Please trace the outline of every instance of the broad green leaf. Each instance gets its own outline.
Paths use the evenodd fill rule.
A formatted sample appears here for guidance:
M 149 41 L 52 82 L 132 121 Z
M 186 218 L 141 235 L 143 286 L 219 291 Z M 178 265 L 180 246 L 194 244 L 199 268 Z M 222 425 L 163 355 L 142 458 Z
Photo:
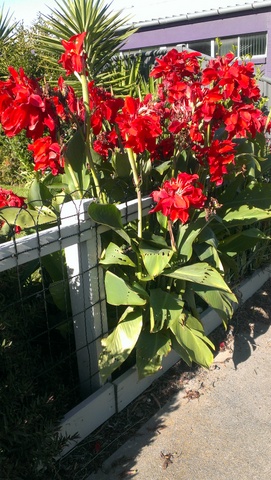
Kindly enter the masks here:
M 107 265 L 116 264 L 120 265 L 124 265 L 134 267 L 136 266 L 134 262 L 132 261 L 128 255 L 124 254 L 122 249 L 117 245 L 112 242 L 111 242 L 106 249 L 103 257 L 100 261 L 100 264 Z
M 179 230 L 177 242 L 177 248 L 179 253 L 180 261 L 185 262 L 189 261 L 193 253 L 193 244 L 196 239 L 202 230 L 204 223 L 206 226 L 206 219 L 200 219 L 196 222 L 191 222 L 191 224 L 183 225 L 179 225 Z
M 68 143 L 65 153 L 65 159 L 76 173 L 79 175 L 81 175 L 85 165 L 86 161 L 86 153 L 85 142 L 83 136 L 83 131 L 77 130 L 72 137 Z
M 86 155 L 85 144 L 84 139 L 80 130 L 77 130 L 69 142 L 67 148 L 65 152 L 65 174 L 68 180 L 70 194 L 79 189 L 81 193 L 84 192 L 88 189 L 90 181 L 90 176 L 88 173 L 86 166 Z
M 94 202 L 89 205 L 88 210 L 89 215 L 93 220 L 99 224 L 105 225 L 110 228 L 117 232 L 130 246 L 131 243 L 131 239 L 125 231 L 122 222 L 121 218 L 121 214 L 119 210 L 115 205 L 109 204 L 99 204 Z
M 200 261 L 205 262 L 206 262 L 218 270 L 222 272 L 223 272 L 223 265 L 218 254 L 217 249 L 211 245 L 208 246 L 204 243 L 199 243 L 201 244 L 196 244 L 194 248 L 197 255 Z
M 164 272 L 163 275 L 178 279 L 213 287 L 229 292 L 231 292 L 228 286 L 218 271 L 213 268 L 208 264 L 204 262 L 200 263 L 196 263 L 189 266 L 180 267 L 175 270 L 172 270 L 167 273 Z
M 64 251 L 57 251 L 53 253 L 45 256 L 41 260 L 42 267 L 44 267 L 49 275 L 52 281 L 49 286 L 49 291 L 55 304 L 61 311 L 68 312 L 71 310 L 70 301 L 69 282 L 68 282 Z
M 70 310 L 70 306 L 69 285 L 68 280 L 61 280 L 63 281 L 58 281 L 50 283 L 49 287 L 49 291 L 55 304 L 59 309 L 60 310 L 64 312 L 69 312 Z
M 165 325 L 167 326 L 172 319 L 174 321 L 179 318 L 182 312 L 184 303 L 180 300 L 169 293 L 159 288 L 150 290 L 150 316 L 151 332 L 157 332 L 161 330 Z
M 130 305 L 134 306 L 138 305 L 138 306 L 146 304 L 146 299 L 142 298 L 133 288 L 133 287 L 128 284 L 121 278 L 109 271 L 107 271 L 105 275 L 105 286 L 107 301 L 109 304 L 118 306 L 119 305 Z
M 33 208 L 36 207 L 41 207 L 44 205 L 49 205 L 52 200 L 52 195 L 47 187 L 42 183 L 35 179 L 31 184 L 28 193 L 28 202 Z
M 113 159 L 112 163 L 117 175 L 117 177 L 124 178 L 125 178 L 129 177 L 131 172 L 131 168 L 129 160 L 128 155 L 127 153 L 116 153 L 113 158 Z
M 233 305 L 238 303 L 236 296 L 232 293 L 226 292 L 211 288 L 207 286 L 194 285 L 193 289 L 195 293 L 201 297 L 205 302 L 219 314 L 223 321 L 227 322 L 231 317 L 233 313 Z
M 265 235 L 262 231 L 257 228 L 250 228 L 236 234 L 232 235 L 219 243 L 219 247 L 224 253 L 233 252 L 238 253 L 251 248 L 255 246 L 259 241 L 264 240 L 271 240 L 270 236 Z
M 117 326 L 110 335 L 102 340 L 102 352 L 99 359 L 99 369 L 102 381 L 105 381 L 127 358 L 136 344 L 142 328 L 142 315 L 139 310 L 135 310 L 131 307 L 128 307 L 120 319 Z
M 176 351 L 176 353 L 178 353 L 184 362 L 190 367 L 192 366 L 192 360 L 188 352 L 176 339 L 173 333 L 171 331 L 171 335 L 170 337 L 171 339 L 172 349 Z
M 34 210 L 27 210 L 17 207 L 5 207 L 0 210 L 0 219 L 6 221 L 10 225 L 15 225 L 19 226 L 24 229 L 32 228 L 36 226 L 48 223 L 52 223 L 56 221 L 56 217 L 54 213 L 50 211 L 51 215 L 45 214 L 41 212 Z
M 156 212 L 156 217 L 158 222 L 163 230 L 165 231 L 167 230 L 168 220 L 166 216 L 164 215 L 163 215 L 161 211 L 157 211 L 159 212 Z
M 211 340 L 203 333 L 199 331 L 194 329 L 190 329 L 192 333 L 208 345 L 213 350 L 215 350 L 215 346 Z
M 222 209 L 225 204 L 226 209 L 231 203 L 233 203 L 236 198 L 238 198 L 238 194 L 243 190 L 245 182 L 245 177 L 242 175 L 236 175 L 232 180 L 228 186 L 229 188 L 225 188 L 222 194 L 218 196 L 218 201 L 221 205 L 222 203 Z M 220 208 L 218 213 L 220 214 Z
M 251 182 L 249 185 L 231 200 L 228 201 L 223 205 L 222 210 L 224 211 L 229 209 L 234 210 L 238 210 L 239 207 L 246 205 L 250 207 L 256 207 L 260 209 L 271 209 L 271 183 L 261 183 Z
M 208 368 L 211 364 L 213 360 L 213 356 L 212 352 L 204 340 L 198 336 L 198 333 L 196 334 L 188 327 L 184 324 L 177 320 L 177 321 L 171 323 L 170 328 L 176 339 L 181 346 L 187 351 L 190 358 L 196 363 L 204 367 Z
M 161 365 L 163 357 L 167 355 L 171 350 L 171 341 L 168 335 L 161 332 L 151 333 L 145 330 L 142 330 L 140 335 L 138 341 L 136 349 L 136 361 L 138 372 L 139 380 L 147 376 L 155 373 L 161 369 Z
M 204 329 L 202 324 L 197 318 L 190 314 L 191 313 L 186 312 L 186 318 L 185 322 L 186 324 L 190 329 L 197 330 L 202 333 L 204 333 Z
M 172 166 L 172 162 L 169 160 L 170 161 L 166 161 L 159 165 L 155 167 L 155 169 L 160 175 L 164 175 L 165 172 Z
M 142 242 L 139 247 L 139 250 L 141 254 L 144 265 L 149 275 L 153 278 L 161 274 L 168 265 L 174 253 L 172 249 L 160 249 L 158 250 Z
M 242 224 L 243 226 L 251 224 L 261 220 L 263 220 L 271 217 L 271 211 L 266 210 L 252 206 L 242 205 L 236 210 L 231 210 L 224 216 L 223 220 L 231 226 L 238 225 Z

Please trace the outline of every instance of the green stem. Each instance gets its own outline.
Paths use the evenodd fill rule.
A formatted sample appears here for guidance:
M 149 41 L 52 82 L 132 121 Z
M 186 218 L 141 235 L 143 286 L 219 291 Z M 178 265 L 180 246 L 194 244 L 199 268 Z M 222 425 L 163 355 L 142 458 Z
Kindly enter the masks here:
M 271 108 L 268 115 L 268 116 L 266 120 L 264 131 L 264 133 L 266 133 L 268 125 L 271 119 Z
M 85 110 L 85 141 L 86 155 L 89 166 L 92 176 L 95 188 L 96 194 L 102 203 L 106 203 L 106 198 L 104 193 L 102 192 L 97 174 L 95 166 L 92 158 L 90 146 L 91 132 L 90 118 L 91 114 L 89 104 L 89 98 L 88 83 L 86 75 L 82 74 L 80 78 L 82 89 L 83 99 Z
M 177 252 L 176 244 L 173 232 L 172 223 L 172 222 L 169 218 L 168 220 L 168 230 L 170 237 L 171 246 L 173 251 L 176 252 Z
M 80 189 L 80 186 L 77 179 L 73 169 L 70 164 L 66 160 L 66 166 L 69 172 L 73 182 L 75 189 L 75 190 L 81 200 L 83 197 L 83 193 Z
M 142 220 L 143 216 L 142 211 L 142 201 L 140 185 L 140 179 L 138 175 L 136 161 L 134 153 L 132 149 L 131 148 L 127 148 L 128 156 L 132 171 L 135 188 L 135 190 L 137 195 L 138 205 L 138 237 L 142 239 Z

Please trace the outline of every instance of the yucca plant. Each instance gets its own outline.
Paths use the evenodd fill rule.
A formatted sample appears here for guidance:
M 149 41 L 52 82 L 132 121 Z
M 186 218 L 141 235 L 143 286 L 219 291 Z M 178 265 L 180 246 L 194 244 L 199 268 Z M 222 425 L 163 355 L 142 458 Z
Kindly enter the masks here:
M 16 27 L 18 24 L 18 22 L 15 22 L 11 23 L 13 14 L 10 14 L 8 9 L 5 13 L 4 10 L 4 4 L 3 4 L 0 11 L 0 41 L 2 45 L 9 41 L 10 39 L 14 37 L 16 33 L 15 31 Z
M 64 0 L 55 2 L 57 7 L 52 9 L 50 15 L 43 17 L 47 20 L 41 27 L 37 40 L 40 48 L 45 56 L 48 63 L 56 65 L 55 59 L 58 59 L 63 52 L 63 48 L 59 40 L 67 40 L 72 36 L 86 31 L 85 48 L 88 60 L 87 66 L 90 78 L 105 86 L 111 85 L 114 80 L 110 74 L 110 68 L 112 63 L 112 59 L 116 54 L 123 42 L 135 31 L 129 28 L 123 29 L 129 18 L 121 16 L 121 12 L 114 12 L 110 10 L 110 5 L 106 4 L 103 0 Z
M 121 55 L 117 54 L 112 63 L 110 73 L 113 78 L 121 79 L 118 83 L 113 85 L 114 95 L 126 95 L 139 97 L 147 94 L 148 93 L 154 93 L 155 89 L 155 83 L 153 78 L 149 76 L 151 70 L 154 65 L 155 58 L 162 56 L 162 50 L 153 50 L 149 52 L 141 52 L 134 54 L 126 53 Z

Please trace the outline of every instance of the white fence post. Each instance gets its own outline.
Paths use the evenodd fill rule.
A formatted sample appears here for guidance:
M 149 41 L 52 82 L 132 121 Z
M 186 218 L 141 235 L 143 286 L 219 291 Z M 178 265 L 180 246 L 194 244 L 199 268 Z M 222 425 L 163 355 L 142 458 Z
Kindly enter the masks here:
M 101 384 L 98 368 L 98 359 L 100 351 L 100 337 L 107 332 L 107 325 L 106 308 L 102 268 L 98 266 L 101 249 L 101 239 L 94 224 L 90 219 L 88 215 L 87 210 L 91 200 L 77 200 L 63 204 L 61 212 L 61 224 L 63 227 L 76 225 L 78 229 L 78 240 L 75 244 L 65 248 L 65 254 L 68 274 L 70 294 L 76 349 L 81 395 L 85 398 L 99 388 Z M 91 236 L 88 230 L 87 240 L 84 240 L 84 232 L 91 228 Z

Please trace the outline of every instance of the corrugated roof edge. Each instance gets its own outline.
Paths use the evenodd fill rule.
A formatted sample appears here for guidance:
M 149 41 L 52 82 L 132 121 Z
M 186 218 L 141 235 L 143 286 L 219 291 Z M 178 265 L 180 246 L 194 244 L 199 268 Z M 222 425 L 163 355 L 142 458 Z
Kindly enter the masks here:
M 160 25 L 173 23 L 186 21 L 212 16 L 216 16 L 233 13 L 237 13 L 242 11 L 246 11 L 266 8 L 271 7 L 271 1 L 258 1 L 254 2 L 241 5 L 237 5 L 232 7 L 223 7 L 216 9 L 205 10 L 198 12 L 176 15 L 169 17 L 160 18 L 149 20 L 137 22 L 133 22 L 122 26 L 119 30 L 123 30 L 127 28 L 131 28 L 131 26 L 138 29 L 146 27 L 152 27 Z

